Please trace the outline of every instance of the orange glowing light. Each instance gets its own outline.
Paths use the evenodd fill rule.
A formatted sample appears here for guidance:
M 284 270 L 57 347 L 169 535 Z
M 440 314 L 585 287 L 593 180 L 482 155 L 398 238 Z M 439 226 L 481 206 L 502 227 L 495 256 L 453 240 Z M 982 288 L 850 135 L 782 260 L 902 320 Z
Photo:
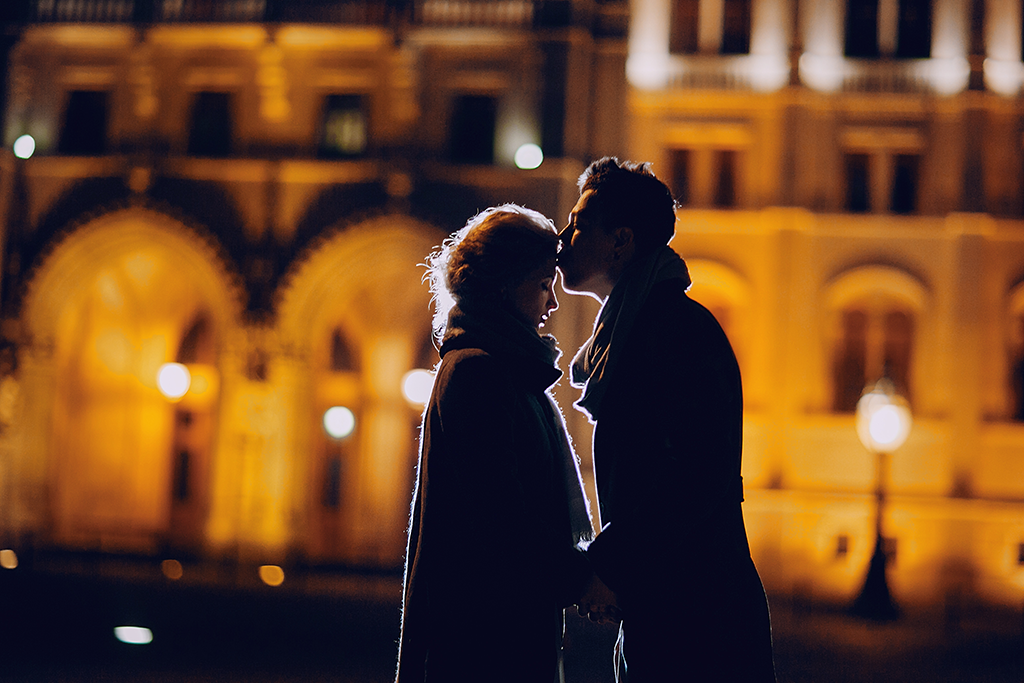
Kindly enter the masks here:
M 177 580 L 183 577 L 183 568 L 180 562 L 176 560 L 170 559 L 162 561 L 161 565 L 162 573 L 168 578 L 172 580 Z
M 283 569 L 279 566 L 275 565 L 264 565 L 259 568 L 259 576 L 264 583 L 269 586 L 279 586 L 284 582 L 285 576 Z
M 17 555 L 14 550 L 8 549 L 2 549 L 0 552 L 0 567 L 7 569 L 15 569 L 18 565 L 18 560 Z

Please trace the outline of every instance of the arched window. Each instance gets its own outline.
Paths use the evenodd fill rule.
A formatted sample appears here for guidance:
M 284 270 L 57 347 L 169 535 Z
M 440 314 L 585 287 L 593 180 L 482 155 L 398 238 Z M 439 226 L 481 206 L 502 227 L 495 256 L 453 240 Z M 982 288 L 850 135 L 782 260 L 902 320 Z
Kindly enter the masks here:
M 747 312 L 750 296 L 750 288 L 746 280 L 730 267 L 718 262 L 696 258 L 688 258 L 686 261 L 693 284 L 689 292 L 690 296 L 711 311 L 727 335 L 742 369 L 746 348 L 746 334 Z
M 914 278 L 896 269 L 876 266 L 868 266 L 853 270 L 839 277 L 828 289 L 828 305 L 834 322 L 831 359 L 832 409 L 836 412 L 853 412 L 865 387 L 884 376 L 893 381 L 899 393 L 911 400 L 913 388 L 913 364 L 919 318 L 925 308 L 926 293 L 923 286 Z
M 834 381 L 833 408 L 836 412 L 853 412 L 865 386 L 884 376 L 892 380 L 900 394 L 909 398 L 909 374 L 913 343 L 913 313 L 892 306 L 897 305 L 890 303 L 881 307 L 861 304 L 841 310 L 841 333 L 833 364 Z
M 1006 412 L 1013 421 L 1024 422 L 1024 283 L 1020 283 L 1010 294 L 1010 304 L 1007 317 L 1009 321 L 1006 360 L 1006 373 L 1009 392 L 1007 401 L 1008 405 Z

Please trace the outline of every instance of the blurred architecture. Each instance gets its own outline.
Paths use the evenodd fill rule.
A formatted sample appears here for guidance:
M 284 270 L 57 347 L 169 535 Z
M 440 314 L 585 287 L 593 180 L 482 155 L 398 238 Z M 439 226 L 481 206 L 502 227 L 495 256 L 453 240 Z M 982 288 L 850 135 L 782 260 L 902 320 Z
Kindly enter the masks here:
M 522 202 L 562 222 L 576 199 L 575 178 L 590 159 L 607 153 L 652 161 L 683 203 L 674 246 L 691 264 L 695 297 L 716 311 L 735 345 L 746 393 L 745 513 L 755 559 L 770 592 L 841 603 L 856 595 L 874 546 L 875 460 L 859 443 L 853 411 L 863 388 L 886 374 L 911 404 L 915 426 L 906 444 L 891 455 L 885 526 L 891 589 L 901 604 L 1023 603 L 1024 591 L 1024 130 L 1021 4 L 1015 0 L 410 0 L 24 0 L 5 5 L 7 78 L 0 184 L 4 363 L 0 371 L 0 544 L 390 568 L 401 562 L 420 408 L 401 395 L 403 373 L 434 364 L 426 289 L 415 264 L 477 209 L 503 201 Z M 589 334 L 594 302 L 563 296 L 552 329 L 569 352 Z M 177 402 L 160 394 L 155 375 L 167 361 L 190 369 L 193 387 Z M 331 406 L 348 407 L 356 422 L 350 435 L 336 440 L 321 423 Z M 539 168 L 516 168 L 515 153 L 530 142 L 544 150 Z M 569 409 L 570 424 L 585 460 L 590 439 L 586 423 Z M 35 155 L 18 159 L 13 143 L 31 134 Z

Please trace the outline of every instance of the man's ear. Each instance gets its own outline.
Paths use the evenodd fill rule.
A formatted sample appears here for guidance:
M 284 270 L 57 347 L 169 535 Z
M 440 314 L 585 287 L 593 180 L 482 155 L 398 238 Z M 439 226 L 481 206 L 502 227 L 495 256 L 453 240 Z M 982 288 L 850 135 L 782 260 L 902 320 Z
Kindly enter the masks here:
M 614 238 L 613 247 L 615 253 L 616 259 L 628 259 L 632 255 L 632 251 L 635 249 L 634 232 L 631 227 L 618 227 L 613 234 Z

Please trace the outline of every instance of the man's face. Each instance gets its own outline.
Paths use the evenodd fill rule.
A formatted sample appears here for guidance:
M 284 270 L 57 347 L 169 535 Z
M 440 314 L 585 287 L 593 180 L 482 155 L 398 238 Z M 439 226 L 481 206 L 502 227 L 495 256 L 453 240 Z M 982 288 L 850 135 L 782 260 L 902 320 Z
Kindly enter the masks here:
M 600 217 L 590 205 L 595 190 L 585 190 L 570 214 L 567 226 L 560 234 L 560 251 L 558 257 L 558 267 L 562 274 L 562 285 L 566 292 L 592 294 L 601 297 L 607 296 L 613 284 L 609 277 L 609 267 L 614 255 L 615 236 L 604 229 Z

